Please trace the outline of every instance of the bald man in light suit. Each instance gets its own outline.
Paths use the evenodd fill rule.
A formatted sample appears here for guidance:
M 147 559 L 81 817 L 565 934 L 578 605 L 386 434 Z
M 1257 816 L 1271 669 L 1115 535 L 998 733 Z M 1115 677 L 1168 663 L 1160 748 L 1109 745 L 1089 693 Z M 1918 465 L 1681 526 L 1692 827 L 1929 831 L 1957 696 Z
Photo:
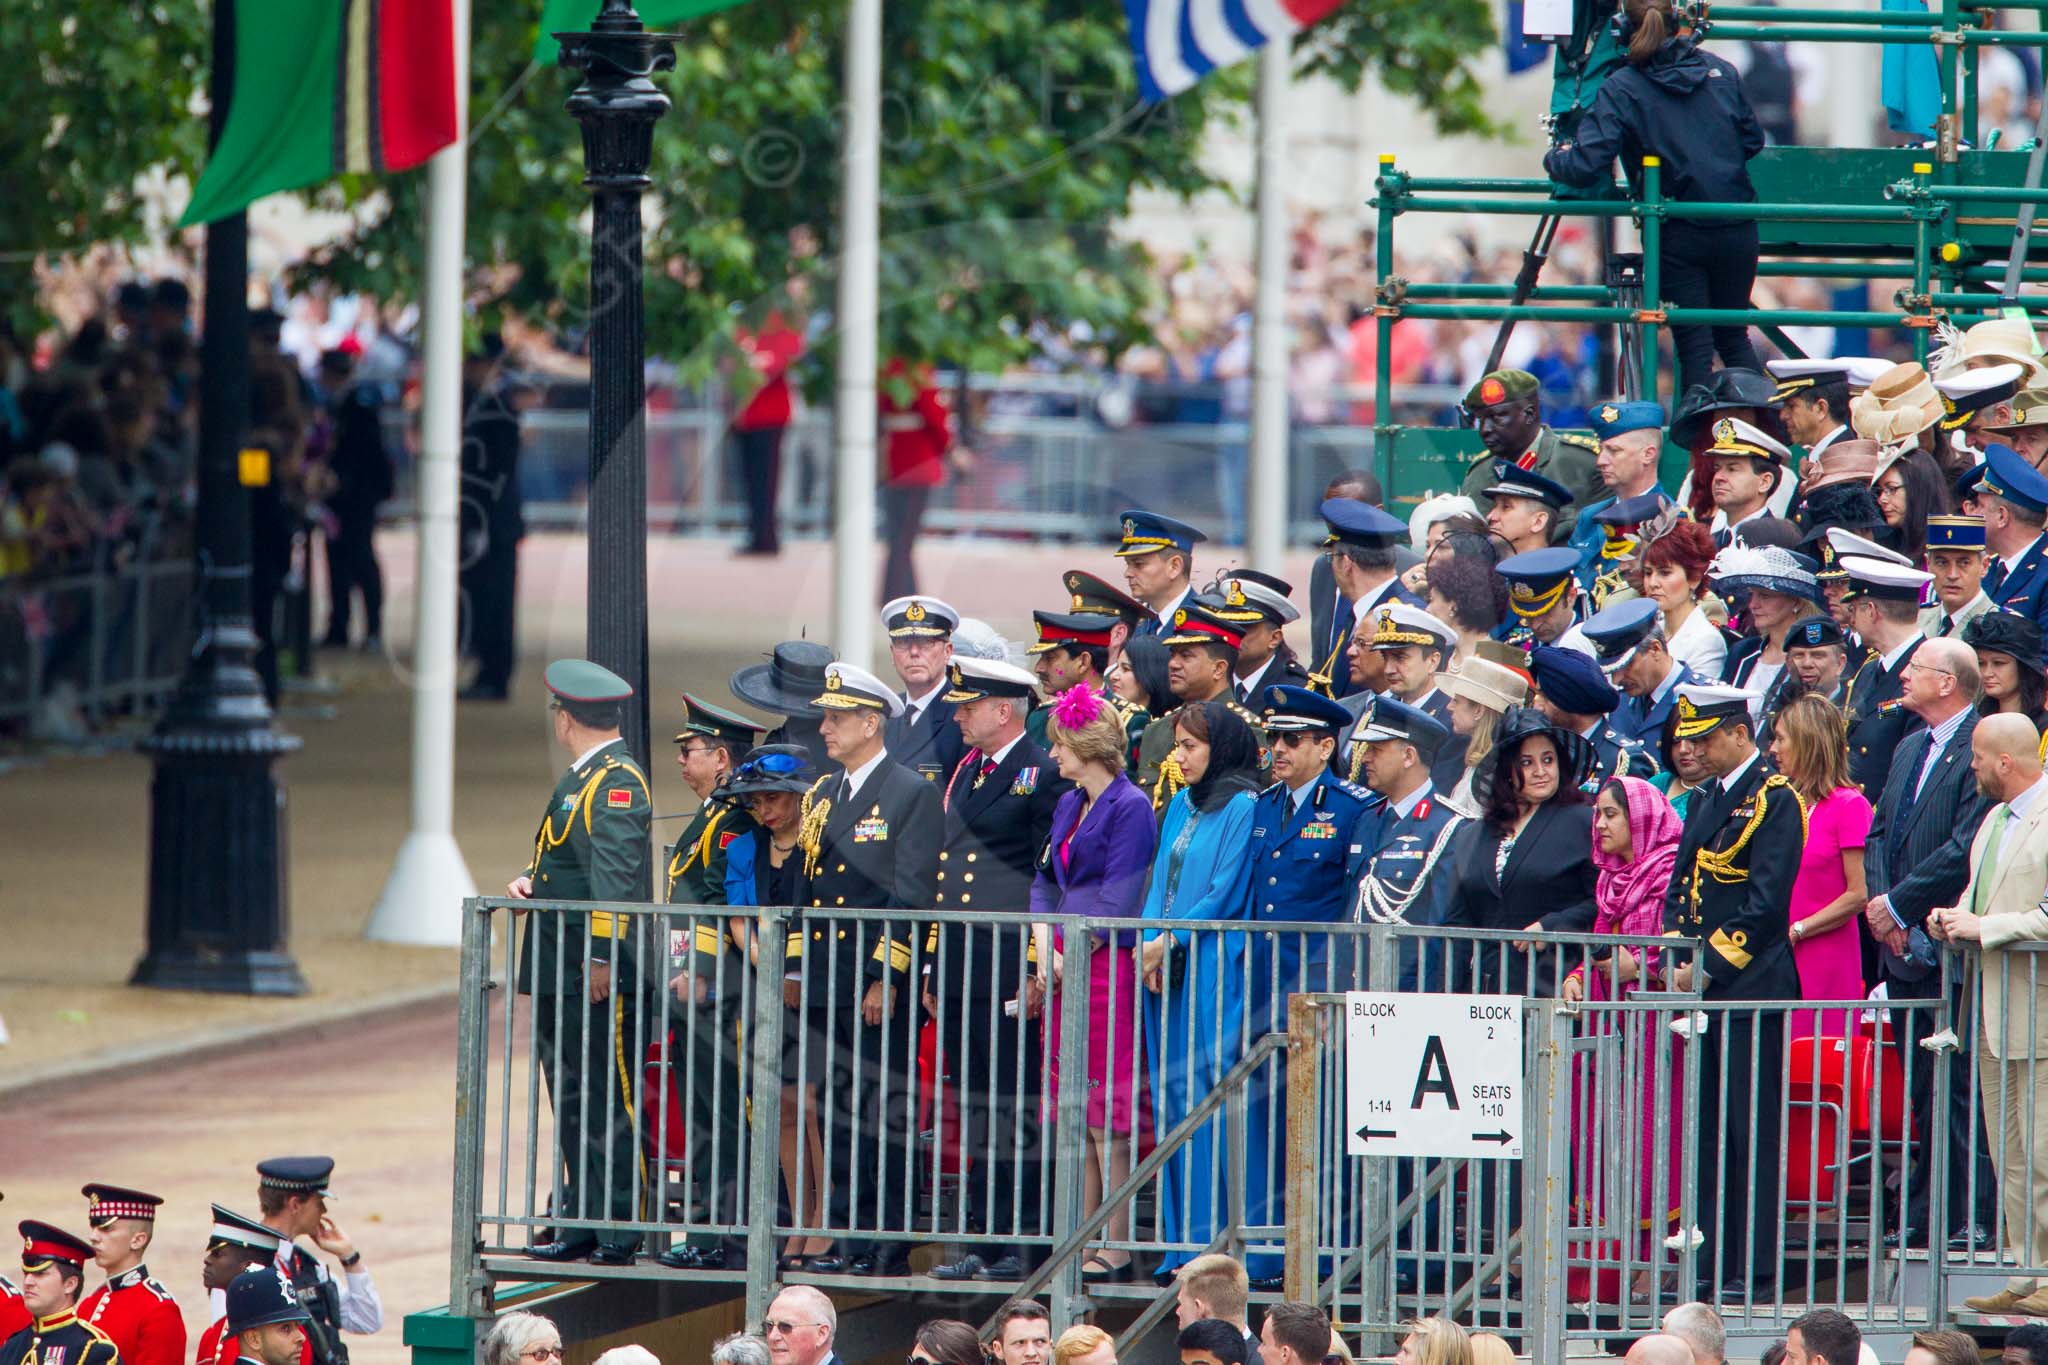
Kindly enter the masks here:
M 1983 793 L 1997 801 L 1979 829 L 1970 852 L 1971 879 L 1957 905 L 1930 913 L 1928 932 L 1950 942 L 1977 942 L 1982 945 L 1980 1025 L 1976 1050 L 1985 1123 L 1992 1133 L 2007 1232 L 2022 1265 L 2040 1265 L 2048 1255 L 2048 1140 L 2048 1088 L 2039 1084 L 2038 1061 L 2048 1060 L 2048 954 L 2015 951 L 2017 945 L 2048 940 L 2048 787 L 2038 755 L 2040 738 L 2031 722 L 2019 714 L 2001 713 L 1981 720 L 1972 738 L 1972 767 Z M 2015 1277 L 1997 1294 L 1966 1300 L 1976 1311 L 2048 1316 L 2048 1293 L 2032 1277 Z

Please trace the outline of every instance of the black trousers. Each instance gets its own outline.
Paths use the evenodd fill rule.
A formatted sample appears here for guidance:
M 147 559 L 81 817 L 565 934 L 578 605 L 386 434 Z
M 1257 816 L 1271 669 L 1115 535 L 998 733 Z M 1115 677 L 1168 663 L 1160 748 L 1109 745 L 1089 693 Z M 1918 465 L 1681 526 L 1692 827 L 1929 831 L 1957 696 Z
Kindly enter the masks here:
M 1709 1298 L 1715 1283 L 1759 1283 L 1775 1275 L 1780 1225 L 1780 1120 L 1784 1075 L 1784 1016 L 1780 1013 L 1716 1013 L 1700 1043 L 1697 1223 L 1705 1238 L 1693 1262 Z
M 1909 1075 L 1913 1131 L 1918 1137 L 1910 1152 L 1906 1199 L 1902 1220 L 1887 1220 L 1887 1232 L 1898 1227 L 1929 1228 L 1936 1243 L 1972 1223 L 1987 1229 L 1995 1227 L 1998 1193 L 1981 1106 L 1973 1100 L 1971 1088 L 1977 1045 L 1976 991 L 1961 981 L 1952 988 L 1952 1015 L 1961 1046 L 1950 1055 L 1949 1090 L 1942 1118 L 1936 1119 L 1935 1054 L 1918 1045 L 1939 1023 L 1932 1009 L 1906 1010 L 1903 1026 L 1895 1031 L 1895 1044 Z M 1948 1144 L 1948 1169 L 1945 1206 L 1940 1219 L 1930 1219 L 1932 1147 L 1936 1143 Z M 1937 998 L 1939 974 L 1917 983 L 1904 983 L 1886 973 L 1887 994 L 1894 1001 Z
M 340 518 L 333 533 L 325 538 L 330 594 L 330 610 L 325 644 L 344 648 L 349 640 L 352 615 L 352 596 L 359 591 L 362 597 L 366 639 L 381 638 L 383 595 L 382 575 L 374 550 L 375 514 L 369 516 Z
M 1667 218 L 1663 226 L 1659 259 L 1662 300 L 1678 307 L 1747 309 L 1756 274 L 1759 246 L 1756 223 L 1700 223 Z M 1745 326 L 1672 326 L 1677 361 L 1676 394 L 1682 394 L 1688 386 L 1709 382 L 1716 352 L 1726 368 L 1763 369 Z
M 671 1082 L 686 1094 L 686 1159 L 696 1199 L 702 1202 L 702 1212 L 694 1215 L 708 1222 L 738 1224 L 742 1217 L 748 1159 L 742 1136 L 746 1097 L 741 1087 L 738 1018 L 740 1003 L 737 997 L 679 1013 L 671 1000 L 670 1058 Z M 702 1235 L 687 1239 L 695 1247 L 707 1250 L 720 1244 L 718 1237 Z
M 882 495 L 887 535 L 887 549 L 881 595 L 883 602 L 917 593 L 912 551 L 933 491 L 929 485 L 891 485 L 883 486 Z
M 637 1219 L 641 1156 L 633 1084 L 637 1047 L 644 1052 L 646 1040 L 640 1033 L 640 1002 L 628 993 L 616 992 L 604 1003 L 589 1002 L 579 991 L 562 994 L 557 1022 L 557 997 L 550 993 L 533 996 L 533 1016 L 539 1063 L 555 1113 L 556 1145 L 563 1177 L 553 1211 L 561 1218 L 624 1221 Z M 594 1238 L 605 1245 L 638 1248 L 638 1232 L 560 1231 L 558 1239 L 572 1243 Z
M 748 552 L 776 554 L 779 550 L 779 535 L 776 517 L 776 504 L 781 472 L 781 451 L 786 428 L 771 427 L 733 432 L 733 437 L 744 483 L 749 522 Z
M 816 1011 L 807 1015 L 813 1049 L 830 1039 L 827 1073 L 819 1089 L 820 1117 L 832 1180 L 827 1216 L 833 1226 L 853 1229 L 839 1250 L 849 1258 L 871 1253 L 891 1261 L 907 1255 L 907 1243 L 878 1244 L 864 1233 L 908 1230 L 915 1214 L 908 1200 L 910 1166 L 917 1127 L 916 1017 L 900 987 L 895 1008 L 879 1026 L 868 1026 L 860 1015 L 860 999 L 867 987 L 864 981 L 852 999 L 828 1016 Z
M 491 537 L 475 563 L 465 564 L 461 572 L 461 602 L 464 618 L 463 636 L 469 654 L 477 660 L 478 668 L 473 685 L 477 690 L 504 693 L 509 688 L 516 652 L 516 616 L 518 541 L 508 538 Z
M 968 1220 L 990 1239 L 982 1254 L 997 1257 L 1016 1254 L 1033 1264 L 1032 1252 L 1006 1239 L 1041 1232 L 1039 1191 L 1049 1187 L 1041 1099 L 1045 1066 L 1042 1021 L 1005 1016 L 1001 1000 L 983 996 L 965 1001 L 966 1030 L 961 1031 L 962 1001 L 941 1003 L 947 1057 L 961 1111 L 963 1174 Z

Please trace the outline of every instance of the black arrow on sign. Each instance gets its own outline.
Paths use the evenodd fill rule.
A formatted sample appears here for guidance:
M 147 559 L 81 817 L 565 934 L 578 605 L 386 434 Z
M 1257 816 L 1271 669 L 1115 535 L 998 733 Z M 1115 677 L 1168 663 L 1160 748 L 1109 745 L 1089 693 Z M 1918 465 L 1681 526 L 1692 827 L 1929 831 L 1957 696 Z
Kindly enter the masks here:
M 1493 1133 L 1474 1134 L 1471 1140 L 1495 1142 L 1504 1145 L 1512 1141 L 1512 1135 L 1508 1132 L 1504 1130 Z
M 1368 1126 L 1357 1130 L 1356 1136 L 1360 1139 L 1368 1141 L 1373 1138 L 1392 1138 L 1399 1135 L 1395 1130 L 1374 1130 Z

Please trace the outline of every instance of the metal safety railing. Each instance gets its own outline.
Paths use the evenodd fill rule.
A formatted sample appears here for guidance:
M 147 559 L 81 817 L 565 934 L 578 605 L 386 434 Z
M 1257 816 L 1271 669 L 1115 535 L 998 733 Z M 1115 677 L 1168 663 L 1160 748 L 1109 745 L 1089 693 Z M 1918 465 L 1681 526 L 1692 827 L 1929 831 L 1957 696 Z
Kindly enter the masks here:
M 0 722 L 46 726 L 46 703 L 60 698 L 73 719 L 91 724 L 122 713 L 151 707 L 173 690 L 186 663 L 193 628 L 192 565 L 189 559 L 139 562 L 89 573 L 0 582 Z
M 563 1266 L 530 1258 L 541 1239 L 730 1248 L 720 1270 L 582 1266 L 588 1276 L 694 1274 L 733 1281 L 756 1319 L 783 1279 L 894 1292 L 1049 1294 L 1057 1322 L 1118 1299 L 1140 1303 L 1126 1346 L 1171 1312 L 1173 1295 L 1138 1278 L 1219 1249 L 1320 1304 L 1367 1350 L 1391 1351 L 1404 1320 L 1441 1311 L 1504 1333 L 1537 1360 L 1559 1360 L 1570 1342 L 1651 1330 L 1674 1301 L 1717 1296 L 1733 1335 L 1776 1335 L 1807 1307 L 1836 1306 L 1878 1336 L 1940 1325 L 1959 1297 L 2041 1269 L 2043 1230 L 2031 1225 L 2048 1148 L 2034 1111 L 2033 1047 L 1977 1074 L 1973 960 L 1954 955 L 1922 1000 L 1735 1000 L 1672 989 L 1674 967 L 1698 948 L 1692 940 L 1342 924 L 1262 924 L 1068 919 L 1036 924 L 1025 914 L 644 906 L 480 900 L 466 913 L 460 1021 L 453 1303 L 480 1310 L 495 1279 L 560 1277 Z M 1997 1038 L 2043 1039 L 2042 956 L 2017 947 L 1989 956 L 2002 988 Z M 1354 1013 L 1372 999 L 1481 1021 L 1442 1029 L 1444 1075 L 1411 1072 L 1418 1025 L 1361 1034 Z M 940 1281 L 901 1263 L 914 1248 L 924 1256 L 1018 1257 L 1001 1281 Z M 1384 1157 L 1371 1143 L 1452 1113 L 1468 1130 Z M 1946 1239 L 1961 1218 L 2003 1189 L 2002 1224 L 1953 1253 Z M 582 985 L 593 944 L 611 960 L 603 1003 Z M 1088 1260 L 1137 1266 L 1130 1279 L 1083 1280 Z M 1953 1119 L 1992 1096 L 1988 1129 Z

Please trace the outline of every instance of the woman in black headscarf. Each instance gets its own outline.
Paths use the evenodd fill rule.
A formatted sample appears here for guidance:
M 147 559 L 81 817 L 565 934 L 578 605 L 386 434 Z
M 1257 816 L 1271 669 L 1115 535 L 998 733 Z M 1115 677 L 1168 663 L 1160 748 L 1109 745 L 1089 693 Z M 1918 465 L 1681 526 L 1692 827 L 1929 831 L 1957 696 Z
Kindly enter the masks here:
M 1505 713 L 1498 725 L 1495 746 L 1473 772 L 1473 792 L 1482 814 L 1464 836 L 1453 871 L 1454 883 L 1447 922 L 1451 926 L 1496 930 L 1586 931 L 1594 923 L 1597 871 L 1592 860 L 1592 807 L 1581 788 L 1595 761 L 1591 745 L 1580 734 L 1554 726 L 1534 708 L 1515 707 Z M 1453 946 L 1454 989 L 1547 995 L 1553 993 L 1559 976 L 1555 952 L 1537 949 L 1525 956 L 1504 945 L 1487 942 L 1475 953 L 1466 944 Z
M 1247 916 L 1248 853 L 1256 794 L 1260 787 L 1258 740 L 1248 725 L 1226 705 L 1212 701 L 1184 706 L 1175 718 L 1175 757 L 1188 784 L 1167 806 L 1142 916 L 1143 920 L 1242 920 Z M 1140 965 L 1149 992 L 1145 1021 L 1145 1047 L 1155 1108 L 1155 1133 L 1165 1133 L 1184 1119 L 1193 1103 L 1211 1092 L 1243 1053 L 1245 934 L 1241 931 L 1167 931 L 1161 928 L 1147 934 Z M 1167 1241 L 1205 1245 L 1216 1236 L 1221 1210 L 1221 1126 L 1206 1126 L 1164 1169 L 1158 1203 Z M 1168 1275 L 1193 1253 L 1169 1253 L 1160 1271 Z

